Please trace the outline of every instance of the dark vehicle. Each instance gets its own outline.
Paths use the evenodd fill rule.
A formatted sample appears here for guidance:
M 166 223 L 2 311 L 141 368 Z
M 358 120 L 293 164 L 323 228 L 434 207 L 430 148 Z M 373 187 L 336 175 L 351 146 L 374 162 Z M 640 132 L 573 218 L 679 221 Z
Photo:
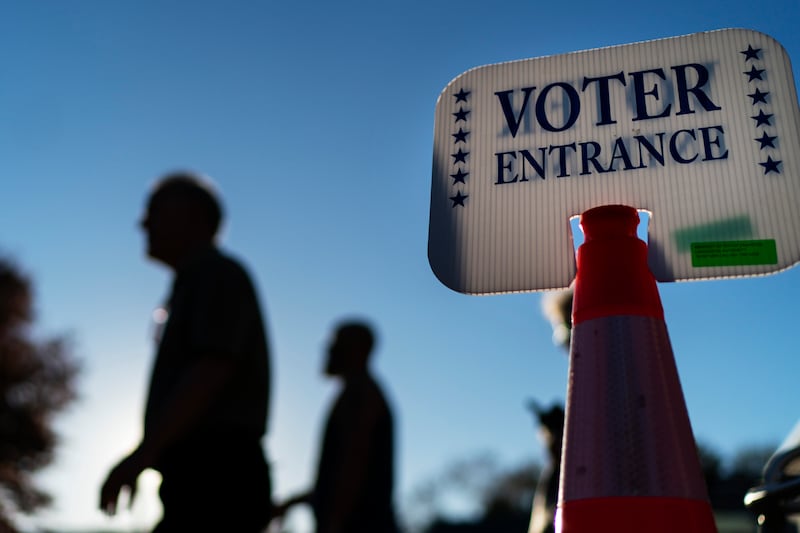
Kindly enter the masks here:
M 767 462 L 763 471 L 763 483 L 750 489 L 745 496 L 744 501 L 746 507 L 757 516 L 758 533 L 798 533 L 798 520 L 800 513 L 800 422 L 798 424 Z

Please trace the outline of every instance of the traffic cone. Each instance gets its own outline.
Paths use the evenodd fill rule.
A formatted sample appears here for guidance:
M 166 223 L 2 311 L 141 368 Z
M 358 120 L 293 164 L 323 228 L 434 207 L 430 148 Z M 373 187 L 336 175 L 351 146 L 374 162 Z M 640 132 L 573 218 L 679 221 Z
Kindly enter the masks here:
M 577 276 L 575 282 L 566 417 L 556 530 L 563 533 L 709 533 L 716 529 L 668 335 L 656 283 L 647 265 L 647 245 L 636 236 L 639 219 L 636 209 L 615 204 L 591 209 L 580 215 L 585 238 L 577 253 Z

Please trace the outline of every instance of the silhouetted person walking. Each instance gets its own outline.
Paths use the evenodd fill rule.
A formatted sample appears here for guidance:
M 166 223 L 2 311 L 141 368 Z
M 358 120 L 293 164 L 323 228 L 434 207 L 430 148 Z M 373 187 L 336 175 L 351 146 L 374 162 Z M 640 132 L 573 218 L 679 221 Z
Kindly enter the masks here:
M 562 445 L 565 420 L 565 413 L 562 405 L 553 405 L 546 411 L 533 401 L 528 405 L 536 417 L 539 428 L 539 436 L 547 451 L 547 460 L 540 474 L 534 495 L 528 533 L 551 533 L 555 531 L 554 523 L 558 497 L 561 466 Z M 569 289 L 545 294 L 542 300 L 542 310 L 553 329 L 553 341 L 569 352 L 571 342 L 573 290 L 571 286 Z
M 541 409 L 535 402 L 531 402 L 529 406 L 536 416 L 538 421 L 540 438 L 547 449 L 547 460 L 541 472 L 535 491 L 529 528 L 529 533 L 555 533 L 554 519 L 558 498 L 563 433 L 565 421 L 565 414 L 563 408 L 559 405 L 553 405 L 547 410 Z
M 281 507 L 281 514 L 297 503 L 306 503 L 312 506 L 316 522 L 317 533 L 393 533 L 398 531 L 393 505 L 394 466 L 393 419 L 390 407 L 379 385 L 370 374 L 368 364 L 373 349 L 374 337 L 370 328 L 361 322 L 346 322 L 339 326 L 329 347 L 325 372 L 328 376 L 341 378 L 343 386 L 330 412 L 326 423 L 315 485 L 311 491 L 291 499 Z
M 261 444 L 267 423 L 270 373 L 268 347 L 261 310 L 249 276 L 239 264 L 219 251 L 214 242 L 223 215 L 217 196 L 201 179 L 189 174 L 171 174 L 160 181 L 151 193 L 141 225 L 148 237 L 148 255 L 171 269 L 176 274 L 167 305 L 160 312 L 164 321 L 154 362 L 145 412 L 143 438 L 135 450 L 111 470 L 101 490 L 100 507 L 112 515 L 116 510 L 118 497 L 123 487 L 135 495 L 137 477 L 145 468 L 154 468 L 162 474 L 160 495 L 165 513 L 155 530 L 159 533 L 186 532 L 259 532 L 267 525 L 272 513 L 270 475 Z

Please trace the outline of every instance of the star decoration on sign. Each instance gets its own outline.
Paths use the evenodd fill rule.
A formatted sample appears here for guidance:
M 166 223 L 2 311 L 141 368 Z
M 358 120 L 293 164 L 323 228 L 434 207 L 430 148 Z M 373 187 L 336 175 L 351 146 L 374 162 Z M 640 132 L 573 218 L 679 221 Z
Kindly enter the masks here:
M 454 95 L 453 95 L 456 99 L 456 103 L 463 102 L 467 103 L 467 98 L 470 93 L 470 91 L 466 91 L 462 88 L 459 92 Z
M 747 50 L 739 52 L 745 55 L 745 62 L 751 59 L 756 60 L 760 59 L 759 54 L 761 51 L 761 49 L 755 49 L 749 44 Z
M 761 125 L 772 126 L 770 121 L 773 116 L 772 114 L 767 114 L 762 110 L 760 110 L 758 115 L 751 117 L 752 119 L 756 120 L 756 127 L 763 126 Z
M 454 164 L 459 162 L 466 163 L 466 158 L 469 153 L 470 152 L 464 152 L 460 147 L 458 151 L 458 152 L 451 155 L 454 159 Z
M 455 173 L 450 175 L 454 180 L 454 184 L 459 183 L 466 184 L 466 178 L 469 174 L 469 172 L 466 172 L 461 169 L 457 169 L 459 170 Z
M 761 135 L 752 139 L 759 144 L 759 153 L 767 149 L 767 157 L 766 161 L 758 163 L 764 170 L 763 175 L 774 173 L 781 174 L 780 166 L 783 162 L 779 159 L 773 159 L 772 155 L 775 154 L 777 135 L 770 135 L 771 132 L 761 130 Z M 752 105 L 763 104 L 768 106 L 767 97 L 771 92 L 762 89 L 764 80 L 765 69 L 761 68 L 759 63 L 751 65 L 749 70 L 743 72 L 742 74 L 748 77 L 748 84 L 756 83 L 755 92 L 746 95 L 752 99 Z M 773 114 L 767 113 L 763 109 L 759 109 L 758 114 L 750 117 L 756 122 L 755 126 L 757 130 L 761 127 L 767 128 L 773 126 L 772 122 Z M 748 43 L 747 49 L 739 52 L 745 56 L 745 65 L 750 61 L 761 62 L 761 48 L 755 48 Z
M 757 88 L 755 92 L 747 95 L 753 100 L 752 104 L 754 105 L 758 103 L 762 103 L 767 104 L 766 98 L 769 93 L 767 90 L 763 92 Z
M 455 196 L 448 197 L 452 202 L 452 209 L 458 206 L 465 207 L 465 200 L 469 195 L 464 193 L 463 187 L 455 188 L 458 184 L 466 187 L 466 179 L 469 174 L 467 159 L 469 153 L 469 146 L 468 137 L 470 134 L 468 127 L 468 116 L 471 112 L 468 104 L 471 91 L 466 90 L 462 87 L 458 92 L 453 94 L 458 110 L 452 114 L 454 118 L 453 130 L 458 123 L 464 121 L 465 127 L 459 127 L 457 132 L 451 133 L 453 140 L 453 145 L 458 145 L 463 142 L 464 147 L 459 147 L 457 152 L 450 155 L 453 157 L 453 172 L 449 175 L 453 180 L 452 185 L 455 189 Z
M 769 147 L 775 148 L 773 141 L 778 137 L 769 135 L 765 132 L 763 132 L 762 137 L 753 139 L 761 144 L 760 148 L 763 149 Z
M 456 195 L 452 197 L 448 198 L 453 202 L 452 207 L 454 208 L 457 206 L 462 206 L 462 208 L 465 204 L 464 203 L 466 199 L 470 195 L 464 195 L 460 192 L 462 191 L 457 191 Z
M 463 107 L 456 112 L 452 114 L 456 117 L 455 122 L 464 121 L 466 122 L 467 118 L 467 115 L 471 112 L 468 110 L 464 110 Z
M 451 135 L 455 138 L 455 143 L 462 142 L 466 143 L 466 137 L 471 133 L 468 131 L 464 131 L 463 128 L 459 128 L 459 131 Z
M 779 160 L 773 160 L 771 156 L 768 156 L 767 161 L 763 163 L 759 163 L 759 165 L 763 166 L 765 170 L 764 171 L 764 175 L 770 174 L 768 173 L 773 172 L 780 174 L 778 166 L 783 162 Z
M 757 69 L 754 64 L 750 70 L 742 73 L 749 76 L 749 81 L 751 82 L 757 79 L 759 80 L 763 80 L 762 75 L 765 71 L 764 69 Z

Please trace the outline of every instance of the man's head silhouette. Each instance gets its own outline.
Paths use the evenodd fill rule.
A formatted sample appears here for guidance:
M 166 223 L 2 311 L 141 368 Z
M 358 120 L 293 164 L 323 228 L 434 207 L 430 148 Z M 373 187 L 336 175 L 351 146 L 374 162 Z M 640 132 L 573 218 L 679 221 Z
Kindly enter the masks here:
M 361 322 L 345 322 L 338 326 L 334 337 L 328 348 L 328 356 L 325 373 L 330 376 L 339 376 L 346 377 L 366 371 L 368 361 L 374 345 L 374 334 L 369 326 Z
M 182 172 L 167 175 L 157 182 L 150 195 L 141 225 L 148 238 L 148 255 L 153 258 L 175 269 L 196 251 L 213 243 L 222 221 L 222 206 L 211 185 L 198 176 L 188 173 Z

